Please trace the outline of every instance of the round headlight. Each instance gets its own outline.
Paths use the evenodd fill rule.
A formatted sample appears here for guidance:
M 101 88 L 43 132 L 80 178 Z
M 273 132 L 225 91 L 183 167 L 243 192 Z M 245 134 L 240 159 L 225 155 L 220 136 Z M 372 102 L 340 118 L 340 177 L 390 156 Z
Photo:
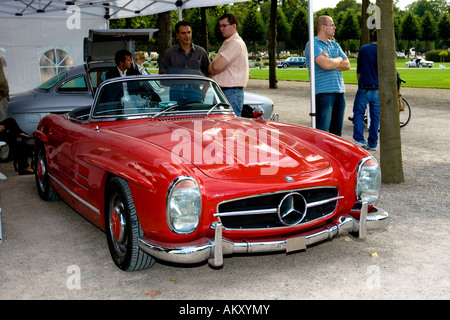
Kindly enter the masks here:
M 167 197 L 166 207 L 167 221 L 170 229 L 179 234 L 188 234 L 194 231 L 198 226 L 201 210 L 201 193 L 197 182 L 192 177 L 186 176 L 181 176 L 174 180 L 169 189 Z
M 372 205 L 378 200 L 381 186 L 381 170 L 375 158 L 367 157 L 362 160 L 358 166 L 357 172 L 356 195 L 358 201 L 362 202 L 366 202 L 370 205 Z

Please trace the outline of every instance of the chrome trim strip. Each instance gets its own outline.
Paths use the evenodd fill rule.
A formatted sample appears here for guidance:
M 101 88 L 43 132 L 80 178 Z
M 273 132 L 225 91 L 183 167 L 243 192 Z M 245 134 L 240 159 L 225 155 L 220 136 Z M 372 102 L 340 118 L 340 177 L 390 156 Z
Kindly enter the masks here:
M 69 179 L 74 183 L 80 187 L 81 188 L 87 191 L 88 189 L 84 186 L 77 182 L 75 178 L 68 174 L 63 170 L 62 169 L 62 173 Z M 88 180 L 76 172 L 76 171 L 71 168 L 67 166 L 65 167 L 74 174 L 80 177 L 88 182 Z
M 81 188 L 87 191 L 89 189 L 87 188 L 86 187 L 82 185 L 74 179 L 72 179 L 72 183 L 73 182 L 79 186 Z
M 49 173 L 49 177 L 51 178 L 67 192 L 73 197 L 75 198 L 81 203 L 97 214 L 99 215 L 101 214 L 100 210 L 96 208 L 77 195 L 70 190 L 64 184 Z
M 217 213 L 213 214 L 213 216 L 218 217 L 237 216 L 242 215 L 255 215 L 268 214 L 275 213 L 277 212 L 277 208 L 274 208 L 270 209 L 251 210 L 245 211 L 234 211 L 222 213 Z
M 337 196 L 332 198 L 323 200 L 310 203 L 307 203 L 307 208 L 315 207 L 318 206 L 335 201 L 339 200 L 344 198 L 344 196 Z
M 81 174 L 79 171 L 76 171 L 72 168 L 69 169 L 73 172 L 73 173 L 81 178 L 87 182 L 89 181 L 88 178 L 82 175 Z

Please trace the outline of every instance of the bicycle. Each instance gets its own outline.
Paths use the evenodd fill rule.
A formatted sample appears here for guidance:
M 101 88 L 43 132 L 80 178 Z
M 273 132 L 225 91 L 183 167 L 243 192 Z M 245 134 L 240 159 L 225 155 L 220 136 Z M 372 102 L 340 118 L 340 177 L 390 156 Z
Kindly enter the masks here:
M 403 107 L 399 105 L 399 120 L 400 128 L 406 126 L 409 122 L 411 118 L 411 108 L 409 103 L 399 92 L 399 98 L 400 96 L 403 102 Z M 402 80 L 398 74 L 397 82 L 398 86 L 398 90 L 400 88 L 401 82 L 406 83 L 406 81 Z M 366 126 L 367 126 L 368 122 L 368 118 L 367 114 L 363 116 L 363 120 Z M 348 119 L 349 120 L 353 122 L 353 116 L 349 116 Z
M 409 122 L 411 118 L 411 108 L 409 103 L 406 99 L 402 97 L 402 100 L 404 104 L 404 106 L 403 110 L 399 110 L 399 118 L 400 128 L 406 126 Z M 363 118 L 364 123 L 367 127 L 368 121 L 368 117 L 366 113 Z M 349 120 L 353 122 L 353 116 L 349 116 L 348 119 Z

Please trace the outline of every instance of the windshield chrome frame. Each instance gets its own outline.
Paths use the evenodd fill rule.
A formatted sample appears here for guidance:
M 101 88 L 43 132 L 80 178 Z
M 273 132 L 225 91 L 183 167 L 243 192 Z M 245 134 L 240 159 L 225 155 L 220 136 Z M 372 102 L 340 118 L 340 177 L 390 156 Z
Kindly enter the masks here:
M 200 80 L 214 84 L 218 90 L 214 90 L 215 98 L 219 101 L 227 102 L 227 99 L 215 81 L 210 78 L 204 76 L 196 75 L 177 74 L 163 75 L 146 75 L 130 76 L 119 78 L 114 78 L 103 81 L 97 89 L 94 98 L 89 115 L 89 122 L 113 121 L 118 118 L 134 119 L 154 116 L 155 114 L 167 116 L 174 116 L 174 114 L 178 116 L 193 115 L 197 115 L 202 114 L 209 115 L 211 110 L 181 110 L 164 112 L 164 111 L 134 114 L 114 115 L 103 115 L 105 116 L 94 115 L 94 106 L 96 106 L 101 93 L 104 87 L 116 83 L 127 82 L 135 80 L 151 81 L 174 80 L 182 80 L 191 81 Z M 214 110 L 214 114 L 235 114 L 230 105 L 230 110 Z

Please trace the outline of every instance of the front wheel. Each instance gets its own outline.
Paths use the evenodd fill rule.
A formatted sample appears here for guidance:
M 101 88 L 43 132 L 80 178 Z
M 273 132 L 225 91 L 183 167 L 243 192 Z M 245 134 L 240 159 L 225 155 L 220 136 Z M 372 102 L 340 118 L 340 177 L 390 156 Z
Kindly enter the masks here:
M 125 271 L 133 271 L 146 269 L 154 265 L 155 260 L 139 248 L 138 242 L 139 238 L 143 236 L 143 232 L 139 222 L 128 184 L 123 178 L 115 177 L 110 180 L 106 193 L 105 201 L 106 205 L 105 212 L 105 228 L 109 250 L 115 264 L 121 269 Z

